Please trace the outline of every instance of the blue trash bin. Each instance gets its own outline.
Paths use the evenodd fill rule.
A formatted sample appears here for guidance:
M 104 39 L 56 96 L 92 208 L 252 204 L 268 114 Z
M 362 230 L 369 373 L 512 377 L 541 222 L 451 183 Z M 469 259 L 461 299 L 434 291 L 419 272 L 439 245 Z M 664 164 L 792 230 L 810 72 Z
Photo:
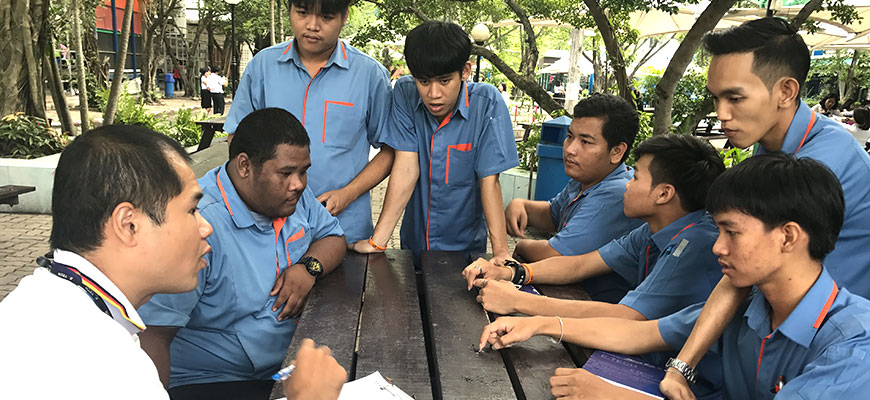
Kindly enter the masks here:
M 563 147 L 560 145 L 540 144 L 537 146 L 538 168 L 534 200 L 541 200 L 545 201 L 550 199 L 557 195 L 566 186 L 570 179 L 565 173 L 562 155 Z
M 571 123 L 572 119 L 566 116 L 562 116 L 542 123 L 540 143 L 562 146 L 567 134 L 567 129 Z
M 165 97 L 168 98 L 173 98 L 174 96 L 174 84 L 175 80 L 172 73 L 166 73 L 165 76 L 164 80 L 165 84 Z

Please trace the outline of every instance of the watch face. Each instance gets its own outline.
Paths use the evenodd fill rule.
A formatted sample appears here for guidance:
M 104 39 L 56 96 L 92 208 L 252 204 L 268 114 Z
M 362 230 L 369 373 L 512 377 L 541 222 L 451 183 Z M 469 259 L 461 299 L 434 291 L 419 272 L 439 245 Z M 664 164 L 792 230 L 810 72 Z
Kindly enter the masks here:
M 320 273 L 323 271 L 322 266 L 319 261 L 312 261 L 309 266 L 308 268 L 313 272 Z

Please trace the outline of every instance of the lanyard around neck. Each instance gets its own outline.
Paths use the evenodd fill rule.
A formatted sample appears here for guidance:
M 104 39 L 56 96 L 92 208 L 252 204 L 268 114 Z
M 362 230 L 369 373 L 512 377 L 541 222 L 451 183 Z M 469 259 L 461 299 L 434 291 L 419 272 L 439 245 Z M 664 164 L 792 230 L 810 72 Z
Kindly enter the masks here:
M 816 120 L 816 113 L 812 111 L 811 112 L 811 117 L 807 127 L 804 135 L 795 152 L 796 155 L 800 150 L 804 144 L 806 139 L 812 128 L 813 127 Z

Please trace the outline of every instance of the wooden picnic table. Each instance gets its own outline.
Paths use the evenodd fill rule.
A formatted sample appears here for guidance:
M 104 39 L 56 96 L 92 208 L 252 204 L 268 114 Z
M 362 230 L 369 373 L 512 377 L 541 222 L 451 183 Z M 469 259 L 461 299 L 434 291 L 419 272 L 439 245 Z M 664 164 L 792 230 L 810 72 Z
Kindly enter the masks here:
M 222 116 L 196 122 L 196 124 L 200 126 L 202 133 L 200 141 L 196 152 L 206 149 L 210 146 L 216 131 L 223 131 L 223 126 L 226 120 L 226 116 Z
M 0 204 L 6 204 L 11 206 L 19 204 L 18 196 L 22 194 L 32 192 L 36 190 L 36 188 L 32 186 L 10 185 L 4 185 L 0 187 Z
M 311 291 L 284 362 L 287 366 L 304 338 L 312 338 L 319 344 L 329 346 L 334 357 L 348 372 L 348 380 L 358 379 L 378 371 L 415 399 L 462 399 L 466 398 L 533 399 L 549 397 L 549 379 L 557 367 L 577 367 L 585 362 L 587 354 L 576 346 L 566 346 L 546 337 L 537 337 L 509 349 L 476 351 L 483 327 L 496 316 L 485 312 L 476 301 L 477 290 L 468 291 L 460 272 L 476 255 L 460 252 L 426 252 L 422 254 L 419 269 L 415 269 L 412 253 L 402 250 L 388 250 L 384 253 L 368 255 L 348 252 L 340 267 L 320 280 Z M 537 290 L 550 296 L 579 299 L 588 298 L 579 286 L 554 287 L 542 285 Z M 275 385 L 271 399 L 283 397 L 281 385 Z

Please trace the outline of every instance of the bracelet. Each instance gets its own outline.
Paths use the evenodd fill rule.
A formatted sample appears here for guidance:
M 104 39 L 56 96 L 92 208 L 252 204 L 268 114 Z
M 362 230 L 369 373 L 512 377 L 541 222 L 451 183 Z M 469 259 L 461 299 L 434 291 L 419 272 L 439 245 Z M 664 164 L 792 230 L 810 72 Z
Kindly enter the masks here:
M 514 277 L 516 273 L 516 270 L 512 267 L 506 265 L 502 265 L 502 267 L 509 269 L 510 269 L 511 273 L 511 276 L 509 280 L 510 281 L 512 282 Z
M 525 284 L 529 284 L 532 282 L 533 278 L 533 270 L 526 264 L 522 264 L 525 269 L 527 270 L 528 274 L 528 279 L 525 283 Z
M 558 340 L 558 343 L 562 343 L 564 331 L 564 327 L 563 320 L 558 316 L 554 316 L 558 319 L 560 326 L 560 336 Z
M 388 248 L 385 246 L 380 246 L 374 242 L 373 237 L 373 236 L 368 239 L 368 242 L 370 245 L 378 250 L 384 251 Z
M 525 284 L 527 272 L 526 267 L 522 264 L 513 260 L 505 260 L 504 264 L 514 269 L 515 272 L 511 280 L 512 283 L 516 285 L 521 285 Z

